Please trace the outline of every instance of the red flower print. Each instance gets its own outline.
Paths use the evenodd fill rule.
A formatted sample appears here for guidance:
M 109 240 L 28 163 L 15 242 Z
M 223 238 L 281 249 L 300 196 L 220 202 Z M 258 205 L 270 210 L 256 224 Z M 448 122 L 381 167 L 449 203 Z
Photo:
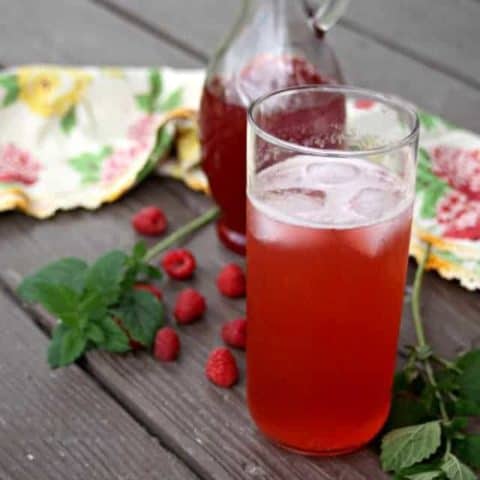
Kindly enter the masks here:
M 138 152 L 134 146 L 130 149 L 122 150 L 115 151 L 111 156 L 107 158 L 103 164 L 102 173 L 102 182 L 109 183 L 114 181 L 126 171 L 134 160 Z
M 138 143 L 138 144 L 146 146 L 150 137 L 154 134 L 155 130 L 155 115 L 146 115 L 141 118 L 134 124 L 129 127 L 127 134 L 128 138 Z
M 446 237 L 462 239 L 468 239 L 472 240 L 480 238 L 480 201 L 475 201 L 470 199 L 464 194 L 458 191 L 450 191 L 437 205 L 437 222 L 444 227 L 443 235 Z
M 12 143 L 4 145 L 5 146 L 0 145 L 0 181 L 3 182 L 22 183 L 26 185 L 32 185 L 37 181 L 39 171 L 41 167 L 40 163 L 28 152 L 19 148 Z
M 375 101 L 368 99 L 363 99 L 361 98 L 356 100 L 354 104 L 357 109 L 364 110 L 369 110 L 373 108 L 376 103 Z
M 474 200 L 480 200 L 480 149 L 464 150 L 454 147 L 440 146 L 435 148 L 430 152 L 432 157 L 432 169 L 435 174 L 448 182 L 450 186 L 462 192 L 470 198 Z
M 127 136 L 134 144 L 129 148 L 115 151 L 111 156 L 107 158 L 103 164 L 102 171 L 102 183 L 109 183 L 114 181 L 127 171 L 132 162 L 147 148 L 149 139 L 155 132 L 155 115 L 146 115 L 128 128 Z

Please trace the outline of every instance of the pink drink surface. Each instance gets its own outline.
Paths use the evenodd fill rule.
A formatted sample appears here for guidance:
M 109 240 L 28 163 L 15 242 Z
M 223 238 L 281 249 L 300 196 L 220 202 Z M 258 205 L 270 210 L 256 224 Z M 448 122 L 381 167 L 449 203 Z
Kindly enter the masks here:
M 353 450 L 367 443 L 382 427 L 388 414 L 402 308 L 411 221 L 413 196 L 398 178 L 383 167 L 358 159 L 332 160 L 298 156 L 267 168 L 258 174 L 254 184 L 249 186 L 247 210 L 248 285 L 247 308 L 248 321 L 247 372 L 249 409 L 259 428 L 270 438 L 287 447 L 307 453 L 329 455 Z

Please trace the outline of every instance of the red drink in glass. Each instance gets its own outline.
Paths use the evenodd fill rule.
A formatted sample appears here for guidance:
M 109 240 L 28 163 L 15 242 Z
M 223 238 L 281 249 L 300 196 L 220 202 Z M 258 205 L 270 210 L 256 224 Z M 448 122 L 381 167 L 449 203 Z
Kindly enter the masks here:
M 336 163 L 304 161 L 299 158 L 266 169 L 260 176 L 267 190 L 251 197 L 248 202 L 248 260 L 249 270 L 248 293 L 248 398 L 251 413 L 262 432 L 285 446 L 307 452 L 337 453 L 354 449 L 368 442 L 381 428 L 388 415 L 399 325 L 402 309 L 411 221 L 411 199 L 404 197 L 391 176 L 381 167 L 367 168 L 358 161 Z M 334 182 L 328 185 L 315 180 L 315 169 L 333 178 Z M 304 187 L 299 177 L 306 175 Z M 281 207 L 283 212 L 280 216 L 276 207 Z M 285 216 L 285 205 L 290 213 Z M 255 274 L 250 274 L 254 264 Z M 362 170 L 364 178 L 358 178 Z
M 271 439 L 284 447 L 307 454 L 332 455 L 352 451 L 364 445 L 378 433 L 388 416 L 405 282 L 414 196 L 416 151 L 418 139 L 418 120 L 414 110 L 402 100 L 349 87 L 333 86 L 309 86 L 275 92 L 256 101 L 249 110 L 247 189 L 247 315 L 248 321 L 247 362 L 247 389 L 249 410 L 258 428 Z M 358 100 L 374 102 L 367 114 L 354 106 Z

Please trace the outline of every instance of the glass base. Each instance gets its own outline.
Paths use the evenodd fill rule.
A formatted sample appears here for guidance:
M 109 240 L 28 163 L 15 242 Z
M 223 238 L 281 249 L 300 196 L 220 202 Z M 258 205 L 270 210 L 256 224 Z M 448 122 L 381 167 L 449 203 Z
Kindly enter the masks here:
M 219 219 L 217 223 L 217 233 L 220 240 L 227 248 L 236 253 L 243 255 L 245 255 L 246 251 L 246 236 L 244 232 L 239 232 L 231 229 L 226 225 L 222 219 Z
M 293 453 L 305 456 L 316 457 L 332 457 L 350 454 L 359 450 L 366 446 L 368 442 L 358 444 L 339 449 L 325 450 L 305 450 L 290 446 L 277 441 L 266 436 L 267 439 L 280 448 Z

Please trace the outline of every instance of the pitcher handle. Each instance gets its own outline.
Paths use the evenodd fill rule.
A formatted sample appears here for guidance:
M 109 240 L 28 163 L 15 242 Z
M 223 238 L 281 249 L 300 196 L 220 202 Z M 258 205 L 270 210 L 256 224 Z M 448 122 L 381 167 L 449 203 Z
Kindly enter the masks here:
M 345 12 L 350 0 L 304 0 L 305 6 L 310 16 L 315 29 L 326 33 L 340 18 Z

